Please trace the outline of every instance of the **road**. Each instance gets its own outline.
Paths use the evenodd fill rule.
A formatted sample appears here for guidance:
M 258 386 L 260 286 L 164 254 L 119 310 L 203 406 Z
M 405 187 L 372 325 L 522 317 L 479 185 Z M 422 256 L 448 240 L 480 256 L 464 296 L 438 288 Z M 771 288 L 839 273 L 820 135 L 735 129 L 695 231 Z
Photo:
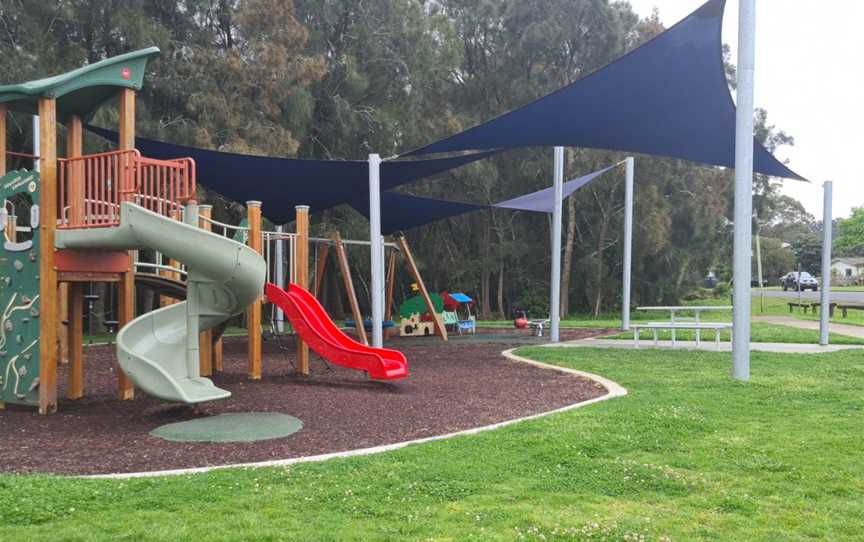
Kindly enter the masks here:
M 832 291 L 830 297 L 832 302 L 855 303 L 864 304 L 864 292 L 850 292 L 846 291 L 836 292 Z M 799 294 L 797 291 L 792 291 L 766 290 L 764 293 L 765 297 L 776 298 L 784 298 L 792 300 L 797 299 Z M 804 300 L 818 301 L 821 292 L 808 291 L 801 291 L 801 298 Z M 759 290 L 754 288 L 751 293 L 755 299 L 761 294 Z

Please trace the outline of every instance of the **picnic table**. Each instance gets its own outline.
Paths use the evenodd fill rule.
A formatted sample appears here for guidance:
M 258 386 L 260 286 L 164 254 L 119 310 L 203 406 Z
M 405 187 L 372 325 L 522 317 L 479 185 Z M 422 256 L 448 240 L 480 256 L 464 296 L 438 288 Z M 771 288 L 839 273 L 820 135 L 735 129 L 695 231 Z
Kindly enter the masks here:
M 676 323 L 676 313 L 689 311 L 694 313 L 694 317 L 692 319 L 688 319 L 685 321 L 694 321 L 699 324 L 700 320 L 700 315 L 702 312 L 719 311 L 728 311 L 734 308 L 731 305 L 727 306 L 641 306 L 636 308 L 636 310 L 647 311 L 666 311 L 670 312 L 670 323 Z
M 635 310 L 650 311 L 669 311 L 671 321 L 665 322 L 638 323 L 631 326 L 634 331 L 634 341 L 637 348 L 639 344 L 639 329 L 651 329 L 654 333 L 654 344 L 658 343 L 657 329 L 670 329 L 673 349 L 676 344 L 676 329 L 691 329 L 695 330 L 697 346 L 701 344 L 701 330 L 711 330 L 715 332 L 715 341 L 719 347 L 720 330 L 733 328 L 731 323 L 709 322 L 702 322 L 700 318 L 701 313 L 713 311 L 726 311 L 731 310 L 733 306 L 641 306 Z M 682 312 L 694 312 L 694 317 L 683 317 L 675 315 Z

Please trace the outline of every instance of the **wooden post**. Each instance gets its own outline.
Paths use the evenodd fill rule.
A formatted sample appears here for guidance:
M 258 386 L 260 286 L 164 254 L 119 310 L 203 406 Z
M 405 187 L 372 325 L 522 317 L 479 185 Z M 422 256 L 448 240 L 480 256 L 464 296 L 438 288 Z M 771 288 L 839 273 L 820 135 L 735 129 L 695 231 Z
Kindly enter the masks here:
M 333 241 L 337 261 L 343 278 L 344 285 L 351 309 L 353 318 L 355 322 L 355 329 L 360 340 L 364 344 L 368 345 L 368 341 L 365 330 L 364 321 L 359 306 L 354 287 L 346 252 L 339 233 L 334 231 L 331 237 Z
M 201 376 L 210 376 L 213 371 L 213 358 L 212 354 L 213 348 L 213 333 L 212 329 L 208 329 L 200 333 L 199 344 L 199 370 Z M 199 205 L 199 224 L 200 228 L 206 231 L 212 231 L 212 224 L 207 219 L 211 218 L 212 214 L 212 205 Z
M 179 271 L 157 270 L 157 274 L 162 274 L 167 278 L 176 281 L 182 281 L 182 276 Z M 172 297 L 164 295 L 160 295 L 159 303 L 161 308 L 170 305 L 178 303 L 178 300 Z M 180 269 L 181 263 L 174 259 L 168 258 L 164 265 L 176 269 Z M 180 209 L 172 209 L 170 212 L 171 219 L 181 221 L 182 217 Z
M 448 340 L 447 332 L 442 320 L 441 315 L 435 312 L 434 305 L 423 281 L 404 236 L 400 236 L 399 243 L 404 257 L 414 280 L 417 284 L 428 310 L 432 316 L 434 325 L 436 332 L 444 341 Z
M 262 317 L 262 302 L 260 296 L 247 308 L 248 365 L 249 378 L 258 380 L 262 375 L 262 333 L 261 329 Z M 261 228 L 262 224 L 261 213 L 261 201 L 247 201 L 247 206 L 249 231 L 248 246 L 260 254 L 262 253 L 262 243 Z
M 119 299 L 119 330 L 133 320 L 135 316 L 135 300 L 134 269 L 130 268 L 127 272 L 122 273 L 118 287 Z M 129 400 L 134 398 L 134 388 L 131 380 L 127 377 L 118 364 L 116 368 L 118 377 L 118 398 L 121 400 Z
M 59 202 L 63 204 L 68 204 L 68 219 L 71 226 L 78 226 L 84 223 L 84 177 L 83 162 L 70 164 L 67 181 L 67 202 Z M 73 287 L 68 283 L 61 283 L 59 295 L 59 314 L 66 316 L 67 324 L 58 326 L 58 332 L 60 343 L 60 359 L 63 364 L 72 359 L 70 332 L 74 324 L 69 317 L 83 319 L 82 311 L 75 312 L 71 311 L 70 300 L 70 291 Z M 83 122 L 80 116 L 74 115 L 66 122 L 66 158 L 75 158 L 83 155 Z M 81 366 L 81 360 L 75 360 L 77 368 Z M 73 393 L 70 386 L 69 396 Z M 61 217 L 64 209 L 60 209 Z M 83 330 L 83 326 L 79 325 L 79 329 Z
M 294 272 L 296 285 L 308 290 L 309 252 L 309 206 L 296 206 L 296 235 L 294 253 L 295 268 Z M 297 349 L 297 357 L 296 372 L 308 377 L 310 371 L 309 360 L 309 346 L 297 335 L 296 339 Z
M 67 394 L 67 399 L 80 399 L 84 394 L 83 331 L 83 283 L 67 283 L 70 291 L 70 297 L 68 318 L 69 354 L 69 382 Z
M 69 321 L 65 320 L 69 312 L 69 282 L 60 282 L 58 285 L 58 314 L 59 316 L 57 324 L 58 356 L 58 362 L 65 365 L 69 360 L 69 338 L 68 329 Z
M 38 102 L 40 147 L 40 177 L 41 181 L 39 238 L 41 247 L 40 270 L 40 313 L 39 317 L 40 345 L 39 402 L 39 413 L 44 415 L 56 412 L 57 406 L 57 325 L 59 320 L 57 295 L 58 289 L 56 268 L 54 264 L 54 241 L 57 215 L 56 101 L 50 98 L 40 98 Z
M 119 113 L 120 121 L 118 141 L 118 148 L 121 150 L 130 150 L 135 148 L 135 124 L 136 102 L 136 92 L 131 89 L 125 88 L 120 90 L 120 94 Z
M 4 175 L 7 171 L 6 156 L 6 147 L 7 143 L 6 136 L 7 108 L 7 103 L 0 103 L 0 176 Z
M 329 244 L 323 244 L 319 250 L 316 268 L 314 292 L 314 297 L 319 298 L 324 277 L 326 270 L 327 259 L 329 254 Z
M 223 368 L 223 341 L 221 336 L 213 345 L 213 364 L 215 372 L 222 372 Z
M 68 172 L 68 184 L 67 188 L 69 211 L 69 221 L 71 226 L 78 226 L 84 223 L 85 206 L 84 174 L 83 162 L 78 162 L 72 166 Z M 81 157 L 83 152 L 83 123 L 81 117 L 72 116 L 67 123 L 67 158 Z
M 118 146 L 120 150 L 130 150 L 135 148 L 135 103 L 136 95 L 133 89 L 122 89 L 120 93 Z M 119 288 L 119 328 L 123 327 L 135 318 L 135 306 L 134 267 L 130 267 L 126 272 L 122 273 Z M 126 400 L 134 398 L 134 391 L 133 384 L 117 364 L 118 384 L 118 396 L 120 400 Z M 134 198 L 133 194 L 125 194 L 123 198 Z
M 396 251 L 394 248 L 390 253 L 387 268 L 387 283 L 385 303 L 385 321 L 388 321 L 392 320 L 393 307 L 393 299 L 395 283 L 396 261 Z M 385 339 L 389 339 L 391 334 L 396 328 L 385 328 L 384 333 Z

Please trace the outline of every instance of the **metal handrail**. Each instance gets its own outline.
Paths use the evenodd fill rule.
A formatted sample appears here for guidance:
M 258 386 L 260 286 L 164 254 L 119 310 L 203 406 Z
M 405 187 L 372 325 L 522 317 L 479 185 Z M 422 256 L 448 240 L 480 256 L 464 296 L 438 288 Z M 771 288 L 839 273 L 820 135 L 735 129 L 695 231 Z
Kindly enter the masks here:
M 236 231 L 248 231 L 251 229 L 247 226 L 233 225 L 221 222 L 211 218 L 199 215 L 199 219 L 206 222 L 210 223 L 211 225 L 215 225 L 223 228 L 224 229 L 230 229 Z
M 187 275 L 187 271 L 183 269 L 176 267 L 162 264 L 158 264 L 145 262 L 135 262 L 135 268 L 139 267 L 151 269 L 162 270 L 170 272 L 175 272 L 185 276 Z

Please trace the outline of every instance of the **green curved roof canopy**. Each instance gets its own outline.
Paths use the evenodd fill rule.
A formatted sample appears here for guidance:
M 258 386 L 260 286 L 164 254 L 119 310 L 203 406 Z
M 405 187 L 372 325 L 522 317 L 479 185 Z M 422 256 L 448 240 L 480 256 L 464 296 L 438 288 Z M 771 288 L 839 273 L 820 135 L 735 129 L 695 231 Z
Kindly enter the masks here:
M 0 103 L 7 103 L 9 110 L 37 115 L 39 98 L 53 98 L 57 100 L 57 121 L 64 122 L 74 114 L 87 120 L 108 100 L 114 97 L 120 88 L 130 88 L 138 91 L 142 86 L 147 63 L 149 59 L 158 55 L 160 51 L 157 47 L 150 47 L 103 60 L 60 75 L 23 83 L 7 85 L 0 85 Z

